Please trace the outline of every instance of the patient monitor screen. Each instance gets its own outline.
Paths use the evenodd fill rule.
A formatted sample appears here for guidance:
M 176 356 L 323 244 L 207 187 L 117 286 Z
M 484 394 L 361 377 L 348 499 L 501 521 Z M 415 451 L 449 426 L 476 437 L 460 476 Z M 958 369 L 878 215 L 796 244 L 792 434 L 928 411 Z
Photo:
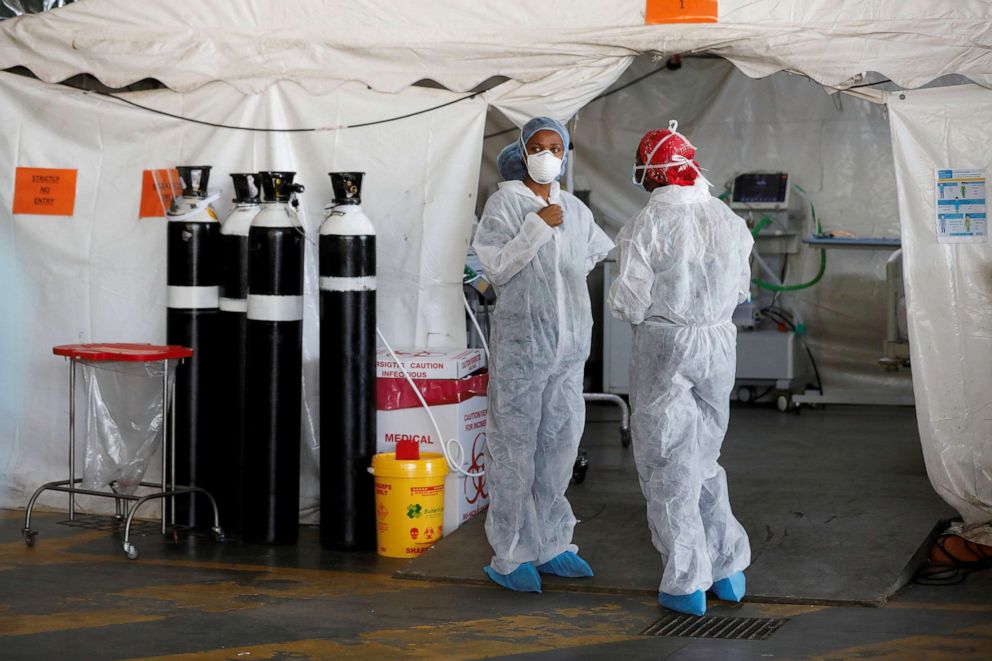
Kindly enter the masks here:
M 787 204 L 789 185 L 789 177 L 787 173 L 746 173 L 738 176 L 734 181 L 731 202 L 731 206 L 737 207 L 760 208 L 782 208 Z

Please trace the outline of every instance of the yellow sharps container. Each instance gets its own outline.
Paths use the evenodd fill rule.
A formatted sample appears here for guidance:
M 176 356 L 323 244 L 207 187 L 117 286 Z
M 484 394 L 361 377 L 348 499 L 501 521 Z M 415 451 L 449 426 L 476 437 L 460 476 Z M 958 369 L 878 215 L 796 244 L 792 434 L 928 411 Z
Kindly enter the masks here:
M 418 459 L 397 459 L 395 453 L 380 453 L 373 457 L 370 472 L 374 475 L 377 525 L 377 550 L 379 555 L 396 558 L 413 558 L 425 552 L 443 536 L 444 481 L 448 471 L 447 463 L 441 454 L 425 453 Z

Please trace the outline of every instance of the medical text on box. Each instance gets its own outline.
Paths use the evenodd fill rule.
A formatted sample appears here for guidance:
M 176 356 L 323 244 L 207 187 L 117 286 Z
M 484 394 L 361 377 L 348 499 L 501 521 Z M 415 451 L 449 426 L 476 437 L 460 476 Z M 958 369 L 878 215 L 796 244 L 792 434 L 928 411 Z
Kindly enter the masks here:
M 73 216 L 76 191 L 77 169 L 60 169 L 17 167 L 15 174 L 15 187 L 12 214 Z
M 645 23 L 649 25 L 656 24 L 691 23 L 714 23 L 718 21 L 718 0 L 646 0 Z

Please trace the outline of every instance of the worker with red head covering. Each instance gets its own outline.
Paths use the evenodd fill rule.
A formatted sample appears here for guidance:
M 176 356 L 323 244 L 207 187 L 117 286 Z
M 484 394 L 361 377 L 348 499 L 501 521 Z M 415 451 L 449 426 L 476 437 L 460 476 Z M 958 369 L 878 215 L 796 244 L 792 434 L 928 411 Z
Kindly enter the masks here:
M 745 222 L 709 192 L 709 185 L 695 160 L 696 149 L 672 121 L 668 129 L 647 132 L 636 151 L 633 181 L 652 194 L 646 207 L 618 234 L 619 272 L 608 299 L 614 315 L 630 322 L 635 329 L 630 371 L 633 445 L 641 489 L 647 501 L 648 520 L 653 542 L 666 563 L 658 594 L 661 605 L 682 613 L 703 615 L 706 608 L 706 592 L 712 590 L 721 600 L 740 601 L 746 589 L 743 571 L 751 563 L 748 536 L 731 511 L 725 470 L 717 463 L 729 419 L 729 398 L 735 380 L 736 330 L 731 317 L 736 306 L 748 298 L 750 287 L 750 256 L 753 240 Z

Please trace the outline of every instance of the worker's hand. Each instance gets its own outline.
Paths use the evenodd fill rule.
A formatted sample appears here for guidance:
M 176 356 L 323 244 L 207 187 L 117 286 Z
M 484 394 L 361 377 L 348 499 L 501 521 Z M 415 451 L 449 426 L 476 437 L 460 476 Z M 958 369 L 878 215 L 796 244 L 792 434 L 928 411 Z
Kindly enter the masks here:
M 563 223 L 563 210 L 559 205 L 551 204 L 537 212 L 538 214 L 550 227 L 557 227 Z

